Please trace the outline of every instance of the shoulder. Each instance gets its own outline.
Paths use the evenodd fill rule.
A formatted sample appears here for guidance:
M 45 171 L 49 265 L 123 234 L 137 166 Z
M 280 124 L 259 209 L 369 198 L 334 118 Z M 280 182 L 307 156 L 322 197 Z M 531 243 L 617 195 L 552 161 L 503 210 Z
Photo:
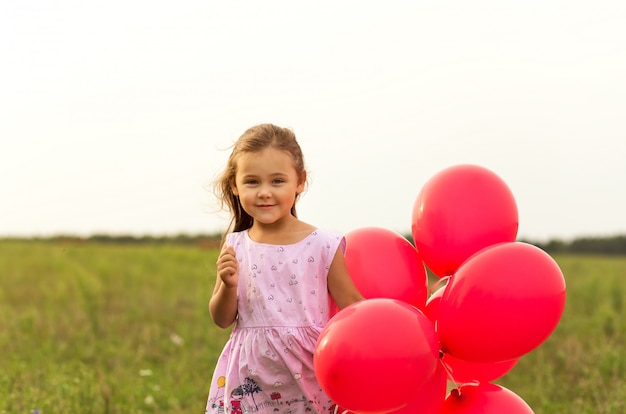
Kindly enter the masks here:
M 314 235 L 318 237 L 328 239 L 332 239 L 343 238 L 343 236 L 341 233 L 331 230 L 323 228 L 316 228 L 312 231 L 312 235 Z
M 234 246 L 237 244 L 241 244 L 243 240 L 244 241 L 247 240 L 247 230 L 242 230 L 244 231 L 234 232 L 230 233 L 226 235 L 225 240 L 225 244 L 230 246 Z
M 345 248 L 345 240 L 344 235 L 340 233 L 335 231 L 322 228 L 317 228 L 311 233 L 311 237 L 318 241 L 318 243 L 323 245 L 328 248 L 334 253 L 334 252 L 338 247 L 342 247 L 343 251 Z

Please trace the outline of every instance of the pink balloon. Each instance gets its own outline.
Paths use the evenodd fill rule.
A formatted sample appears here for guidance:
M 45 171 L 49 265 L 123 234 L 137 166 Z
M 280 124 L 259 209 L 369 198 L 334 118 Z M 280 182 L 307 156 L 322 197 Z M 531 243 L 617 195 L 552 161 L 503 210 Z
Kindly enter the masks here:
M 457 383 L 467 383 L 475 381 L 486 383 L 494 381 L 500 378 L 512 370 L 519 360 L 518 358 L 507 361 L 497 362 L 481 362 L 465 361 L 455 357 L 451 354 L 445 353 L 441 362 L 447 365 L 451 379 Z
M 318 340 L 314 355 L 314 369 L 322 389 L 341 407 L 357 413 L 384 413 L 400 409 L 409 403 L 416 390 L 423 388 L 436 372 L 439 356 L 439 343 L 432 323 L 415 307 L 399 300 L 384 298 L 374 298 L 355 303 L 339 311 L 324 328 Z
M 452 391 L 445 401 L 440 414 L 533 414 L 531 407 L 519 396 L 506 388 L 499 385 L 487 383 L 476 385 L 464 385 Z
M 515 241 L 518 229 L 518 209 L 512 193 L 504 181 L 494 173 L 486 168 L 474 165 L 457 165 L 440 171 L 426 182 L 415 200 L 412 216 L 412 233 L 416 247 L 426 265 L 439 277 L 454 274 L 460 265 L 472 255 L 482 249 L 497 243 Z
M 503 243 L 483 249 L 461 266 L 448 283 L 438 306 L 437 317 L 437 331 L 444 351 L 459 359 L 478 362 L 499 362 L 518 358 L 539 346 L 555 329 L 563 313 L 566 297 L 566 289 L 564 277 L 557 263 L 546 253 L 535 246 L 520 242 Z
M 356 286 L 365 298 L 388 298 L 401 300 L 420 309 L 424 308 L 427 295 L 427 277 L 425 267 L 415 247 L 403 236 L 390 230 L 374 227 L 366 227 L 345 233 L 346 242 L 345 259 L 348 270 Z

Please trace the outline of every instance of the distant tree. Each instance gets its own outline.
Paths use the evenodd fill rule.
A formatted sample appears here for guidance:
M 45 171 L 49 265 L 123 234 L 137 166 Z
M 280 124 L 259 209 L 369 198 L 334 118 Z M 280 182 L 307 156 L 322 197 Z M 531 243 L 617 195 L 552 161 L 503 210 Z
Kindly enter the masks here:
M 598 237 L 580 237 L 568 242 L 560 239 L 552 239 L 546 242 L 543 242 L 521 239 L 517 241 L 532 244 L 549 253 L 583 253 L 606 254 L 626 255 L 626 235 L 616 235 L 618 236 Z M 410 234 L 403 236 L 415 246 L 414 240 Z

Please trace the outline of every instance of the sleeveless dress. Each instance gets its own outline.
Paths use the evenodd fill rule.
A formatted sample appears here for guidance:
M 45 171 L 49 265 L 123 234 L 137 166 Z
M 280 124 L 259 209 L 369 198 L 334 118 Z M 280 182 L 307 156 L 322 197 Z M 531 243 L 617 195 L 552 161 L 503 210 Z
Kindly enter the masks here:
M 335 406 L 318 384 L 313 367 L 313 356 L 317 340 L 329 318 L 330 298 L 327 287 L 328 271 L 338 247 L 345 251 L 345 239 L 340 235 L 317 228 L 300 242 L 288 245 L 259 244 L 250 239 L 247 230 L 226 235 L 226 244 L 234 247 L 239 264 L 239 282 L 237 290 L 238 316 L 229 338 L 218 360 L 212 379 L 205 414 L 274 413 L 278 414 L 333 413 Z

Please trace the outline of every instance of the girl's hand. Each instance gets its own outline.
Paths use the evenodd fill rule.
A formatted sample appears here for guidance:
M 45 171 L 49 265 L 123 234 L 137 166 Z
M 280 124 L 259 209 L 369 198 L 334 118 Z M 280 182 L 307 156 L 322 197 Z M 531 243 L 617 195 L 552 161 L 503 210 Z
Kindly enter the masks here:
M 217 270 L 217 274 L 227 288 L 232 288 L 237 286 L 238 282 L 238 263 L 235 252 L 232 246 L 224 246 L 219 256 L 216 264 Z
M 217 275 L 215 287 L 209 305 L 209 309 L 214 322 L 218 326 L 225 328 L 231 326 L 236 319 L 237 315 L 237 296 L 238 274 L 238 262 L 233 248 L 224 246 L 218 257 L 216 264 Z

